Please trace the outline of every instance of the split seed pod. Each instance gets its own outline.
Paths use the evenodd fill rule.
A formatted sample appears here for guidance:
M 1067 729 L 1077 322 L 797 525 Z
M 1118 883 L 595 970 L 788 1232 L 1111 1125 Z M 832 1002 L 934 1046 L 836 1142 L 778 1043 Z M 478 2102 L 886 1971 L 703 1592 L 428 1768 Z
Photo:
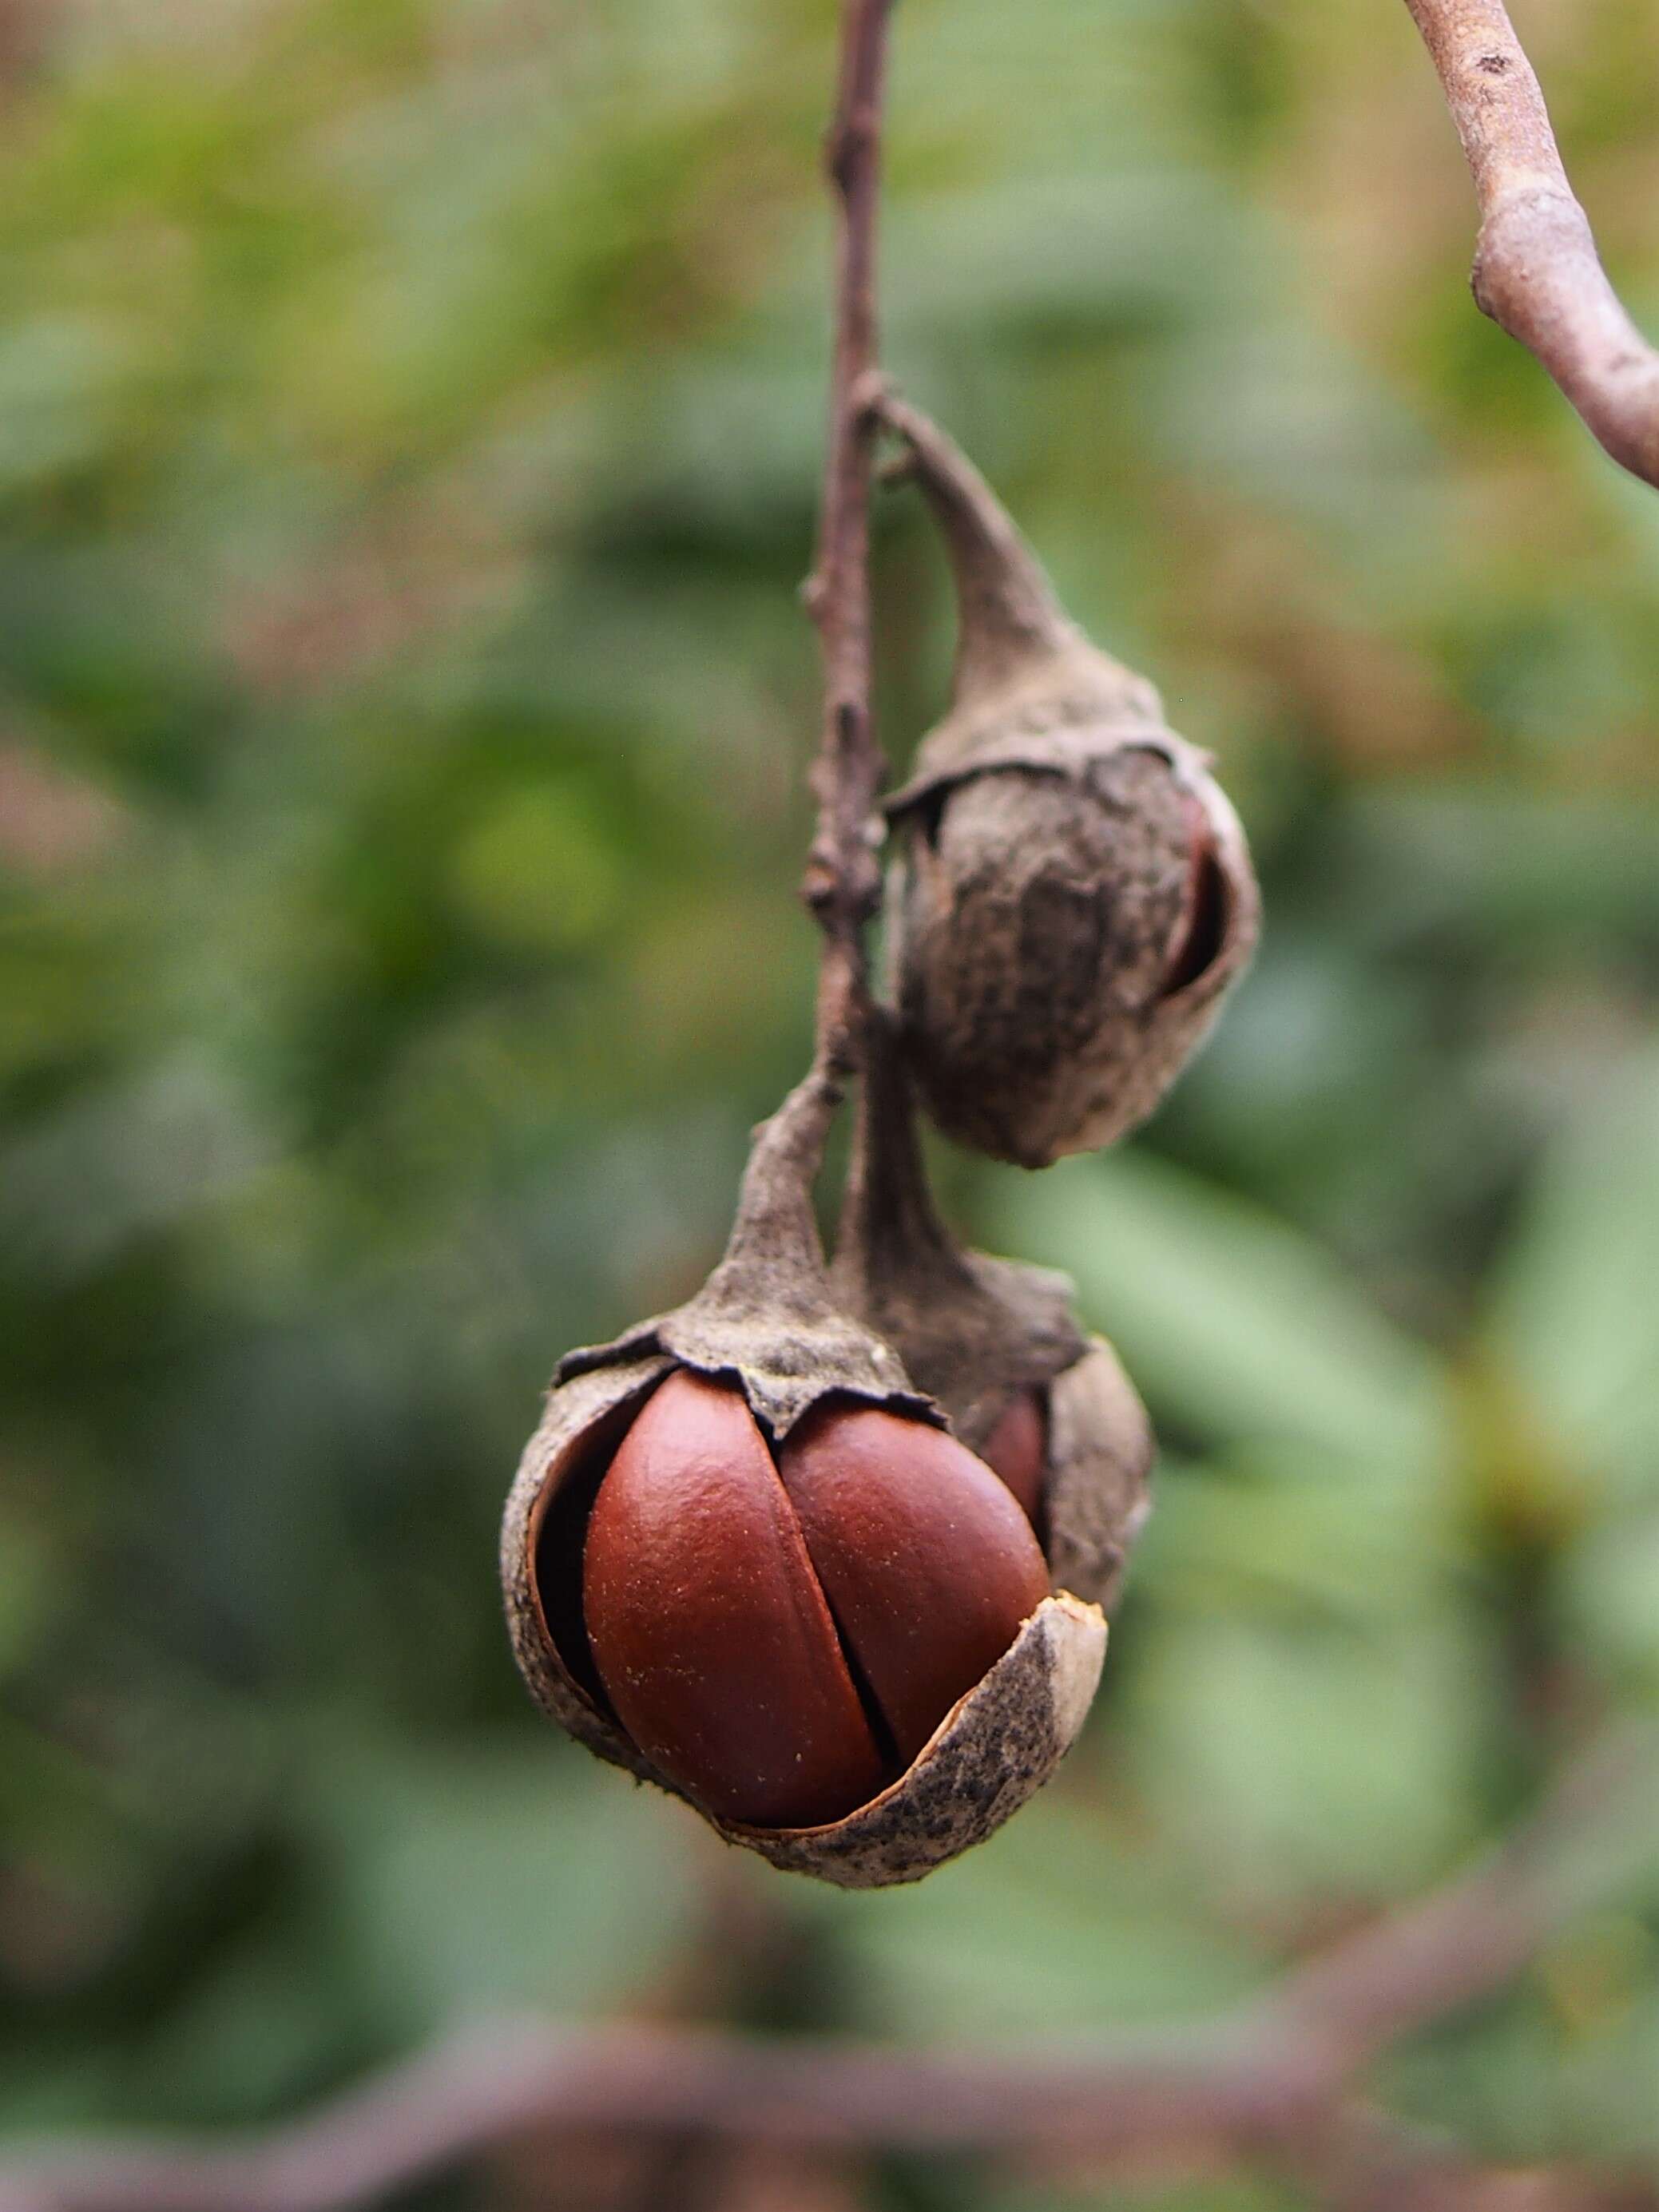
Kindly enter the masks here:
M 1109 1343 L 1084 1334 L 1073 1314 L 1073 1284 L 1062 1274 L 965 1250 L 940 1220 L 926 1179 L 907 1075 L 889 1017 L 878 1014 L 871 1041 L 832 1280 L 845 1304 L 894 1346 L 911 1378 L 944 1408 L 957 1437 L 999 1474 L 1025 1510 L 1044 1549 L 1052 1587 L 1111 1610 L 1120 1593 L 1128 1555 L 1148 1515 L 1156 1443 L 1146 1410 Z
M 1100 1677 L 1106 1624 L 1095 1606 L 1049 1593 L 1042 1557 L 1018 1506 L 989 1469 L 954 1437 L 886 1343 L 836 1305 L 817 1234 L 810 1194 L 840 1093 L 814 1073 L 757 1132 L 726 1256 L 691 1303 L 603 1346 L 567 1357 L 507 1503 L 501 1563 L 509 1626 L 520 1671 L 541 1707 L 593 1751 L 691 1802 L 726 1837 L 787 1868 L 854 1887 L 914 1880 L 991 1832 L 1048 1777 L 1077 1735 Z
M 947 544 L 957 590 L 959 631 L 951 708 L 921 746 L 913 777 L 887 804 L 901 843 L 889 904 L 896 992 L 912 1066 L 929 1115 L 959 1141 L 1030 1168 L 1110 1143 L 1146 1118 L 1196 1048 L 1255 943 L 1260 900 L 1243 831 L 1203 753 L 1168 728 L 1156 688 L 1091 644 L 1064 613 L 1034 556 L 973 465 L 925 416 L 888 396 L 878 403 L 883 420 L 901 436 Z

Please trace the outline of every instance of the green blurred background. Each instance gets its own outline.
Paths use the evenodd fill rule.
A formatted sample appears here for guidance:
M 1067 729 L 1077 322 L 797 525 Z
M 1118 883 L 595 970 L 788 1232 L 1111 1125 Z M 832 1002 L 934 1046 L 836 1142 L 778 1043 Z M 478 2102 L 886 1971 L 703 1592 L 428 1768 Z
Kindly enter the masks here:
M 0 43 L 0 2130 L 254 2122 L 297 2110 L 463 2014 L 499 2004 L 972 2040 L 1196 2016 L 1443 1873 L 1526 1802 L 1562 1750 L 1659 1686 L 1659 499 L 1605 462 L 1538 368 L 1470 306 L 1471 194 L 1431 73 L 1398 0 L 907 0 L 898 13 L 884 280 L 889 365 L 974 451 L 1095 635 L 1161 683 L 1177 726 L 1218 752 L 1261 861 L 1268 935 L 1212 1046 L 1128 1149 L 1032 1177 L 940 1154 L 949 1209 L 983 1243 L 1067 1267 L 1152 1402 L 1167 1455 L 1091 1729 L 1058 1784 L 990 1844 L 909 1892 L 843 1898 L 722 1852 L 679 1808 L 595 1765 L 534 1717 L 509 1665 L 493 1578 L 499 1502 L 556 1356 L 684 1296 L 718 1253 L 748 1129 L 805 1063 L 815 945 L 795 903 L 818 671 L 793 592 L 811 554 L 823 422 L 828 225 L 814 167 L 834 62 L 830 0 L 8 0 Z M 1659 2173 L 1659 1840 L 1511 1989 L 1399 2054 L 1388 2095 L 1495 2162 L 1605 2157 Z M 1608 259 L 1638 317 L 1659 325 L 1659 15 L 1645 0 L 1530 0 L 1518 11 Z M 1299 2203 L 1263 2180 L 1158 2194 L 1091 2177 L 885 2160 L 776 2202 L 993 2212 Z M 879 511 L 883 726 L 899 763 L 942 698 L 951 635 L 942 572 L 911 494 Z M 583 2204 L 565 2180 L 501 2171 L 420 2201 Z

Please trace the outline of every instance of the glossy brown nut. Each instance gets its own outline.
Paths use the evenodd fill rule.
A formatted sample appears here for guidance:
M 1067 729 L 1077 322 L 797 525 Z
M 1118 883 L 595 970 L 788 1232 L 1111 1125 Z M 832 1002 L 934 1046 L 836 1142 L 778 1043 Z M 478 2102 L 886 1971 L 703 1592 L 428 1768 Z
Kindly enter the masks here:
M 663 1381 L 634 1421 L 601 1482 L 589 1521 L 583 1563 L 583 1609 L 594 1662 L 619 1721 L 649 1760 L 717 1816 L 762 1826 L 806 1826 L 834 1820 L 874 1796 L 887 1778 L 799 1524 L 765 1443 L 741 1395 L 682 1370 Z
M 779 1468 L 817 1572 L 853 1661 L 904 1764 L 913 1760 L 953 1705 L 988 1674 L 1048 1592 L 1048 1570 L 1030 1526 L 1010 1492 L 983 1462 L 945 1431 L 867 1407 L 830 1403 L 811 1413 L 782 1446 Z
M 1018 1500 L 1035 1529 L 1040 1528 L 1048 1462 L 1047 1420 L 1037 1391 L 1026 1388 L 1015 1393 L 981 1448 L 981 1455 Z
M 680 1370 L 660 1384 L 632 1424 L 599 1486 L 585 1540 L 582 1583 L 586 1632 L 600 1681 L 623 1728 L 652 1764 L 719 1817 L 755 1826 L 805 1827 L 835 1821 L 869 1801 L 914 1760 L 949 1712 L 1003 1657 L 1048 1591 L 1046 1565 L 1020 1506 L 988 1466 L 927 1422 L 839 1401 L 814 1410 L 792 1431 L 775 1463 L 741 1393 Z

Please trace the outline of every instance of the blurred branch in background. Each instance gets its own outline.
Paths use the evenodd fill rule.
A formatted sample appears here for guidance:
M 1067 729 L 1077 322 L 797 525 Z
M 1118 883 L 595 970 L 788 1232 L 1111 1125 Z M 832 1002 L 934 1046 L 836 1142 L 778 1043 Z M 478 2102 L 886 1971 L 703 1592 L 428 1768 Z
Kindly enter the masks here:
M 1474 1867 L 1414 1905 L 1328 1947 L 1232 2013 L 1189 2028 L 1103 2045 L 1081 2040 L 990 2051 L 906 2050 L 815 2039 L 763 2042 L 706 2029 L 636 2027 L 566 2033 L 532 2015 L 469 2027 L 301 2123 L 232 2145 L 137 2140 L 41 2147 L 0 2169 L 0 2212 L 334 2212 L 379 2203 L 422 2178 L 471 2162 L 527 2129 L 663 2133 L 843 2150 L 854 2147 L 1002 2154 L 1180 2171 L 1243 2158 L 1312 2175 L 1345 2206 L 1467 2204 L 1470 2165 L 1353 2100 L 1359 2076 L 1388 2048 L 1501 1986 L 1608 1876 L 1607 1838 L 1637 1826 L 1659 1772 L 1659 1735 L 1621 1727 L 1568 1768 L 1542 1807 Z M 1607 2195 L 1589 2182 L 1584 2193 L 1492 2199 L 1495 2204 L 1644 2205 L 1659 2203 L 1653 2192 Z
M 1479 307 L 1536 356 L 1609 454 L 1637 477 L 1659 485 L 1659 356 L 1636 328 L 1605 275 L 1588 218 L 1570 187 L 1539 82 L 1500 0 L 1407 0 L 1440 76 L 1475 184 L 1481 217 L 1472 281 Z
M 73 774 L 33 747 L 0 730 L 0 862 L 33 879 L 49 879 L 94 863 L 119 834 L 123 811 L 110 794 Z
M 39 0 L 0 0 L 0 107 L 3 106 L 13 92 L 30 77 L 39 59 L 43 41 Z
M 1327 2141 L 1324 2157 L 1313 2178 L 1322 2191 L 1322 2200 L 1340 2212 L 1651 2212 L 1659 2197 L 1645 2180 L 1594 2174 L 1576 2167 L 1484 2169 L 1444 2142 L 1419 2134 L 1367 2107 L 1357 2105 L 1345 2111 Z

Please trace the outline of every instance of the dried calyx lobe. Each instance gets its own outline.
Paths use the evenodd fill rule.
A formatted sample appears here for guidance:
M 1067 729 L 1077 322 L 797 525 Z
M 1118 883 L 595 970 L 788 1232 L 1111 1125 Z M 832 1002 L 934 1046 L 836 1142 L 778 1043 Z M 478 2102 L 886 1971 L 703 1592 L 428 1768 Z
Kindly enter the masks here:
M 1145 1408 L 1109 1343 L 1084 1333 L 1073 1314 L 1073 1286 L 1064 1275 L 963 1249 L 939 1218 L 926 1179 L 905 1066 L 890 1018 L 878 1009 L 871 1027 L 857 1129 L 832 1277 L 839 1297 L 895 1349 L 908 1373 L 945 1411 L 956 1435 L 995 1471 L 1024 1511 L 1045 1551 L 1052 1589 L 1110 1608 L 1120 1591 L 1129 1553 L 1147 1515 L 1155 1442 Z
M 503 1519 L 502 1568 L 514 1648 L 531 1692 L 555 1719 L 602 1755 L 689 1799 L 725 1833 L 787 1866 L 853 1887 L 912 1879 L 992 1831 L 1046 1778 L 1077 1733 L 1099 1674 L 1105 1626 L 1095 1607 L 1054 1595 L 1028 1522 L 1006 1486 L 945 1429 L 939 1408 L 915 1388 L 892 1348 L 833 1296 L 812 1218 L 809 1188 L 838 1092 L 815 1075 L 758 1133 L 727 1255 L 697 1298 L 608 1346 L 569 1355 L 524 1458 Z
M 913 778 L 888 804 L 900 843 L 889 902 L 896 985 L 910 1061 L 930 1115 L 959 1140 L 1030 1167 L 1110 1142 L 1148 1115 L 1196 1046 L 1255 943 L 1259 901 L 1243 832 L 1203 754 L 1168 728 L 1156 689 L 1092 645 L 1063 613 L 1035 558 L 977 472 L 927 417 L 889 397 L 881 406 L 941 525 L 957 581 L 960 626 L 952 708 L 922 744 Z

